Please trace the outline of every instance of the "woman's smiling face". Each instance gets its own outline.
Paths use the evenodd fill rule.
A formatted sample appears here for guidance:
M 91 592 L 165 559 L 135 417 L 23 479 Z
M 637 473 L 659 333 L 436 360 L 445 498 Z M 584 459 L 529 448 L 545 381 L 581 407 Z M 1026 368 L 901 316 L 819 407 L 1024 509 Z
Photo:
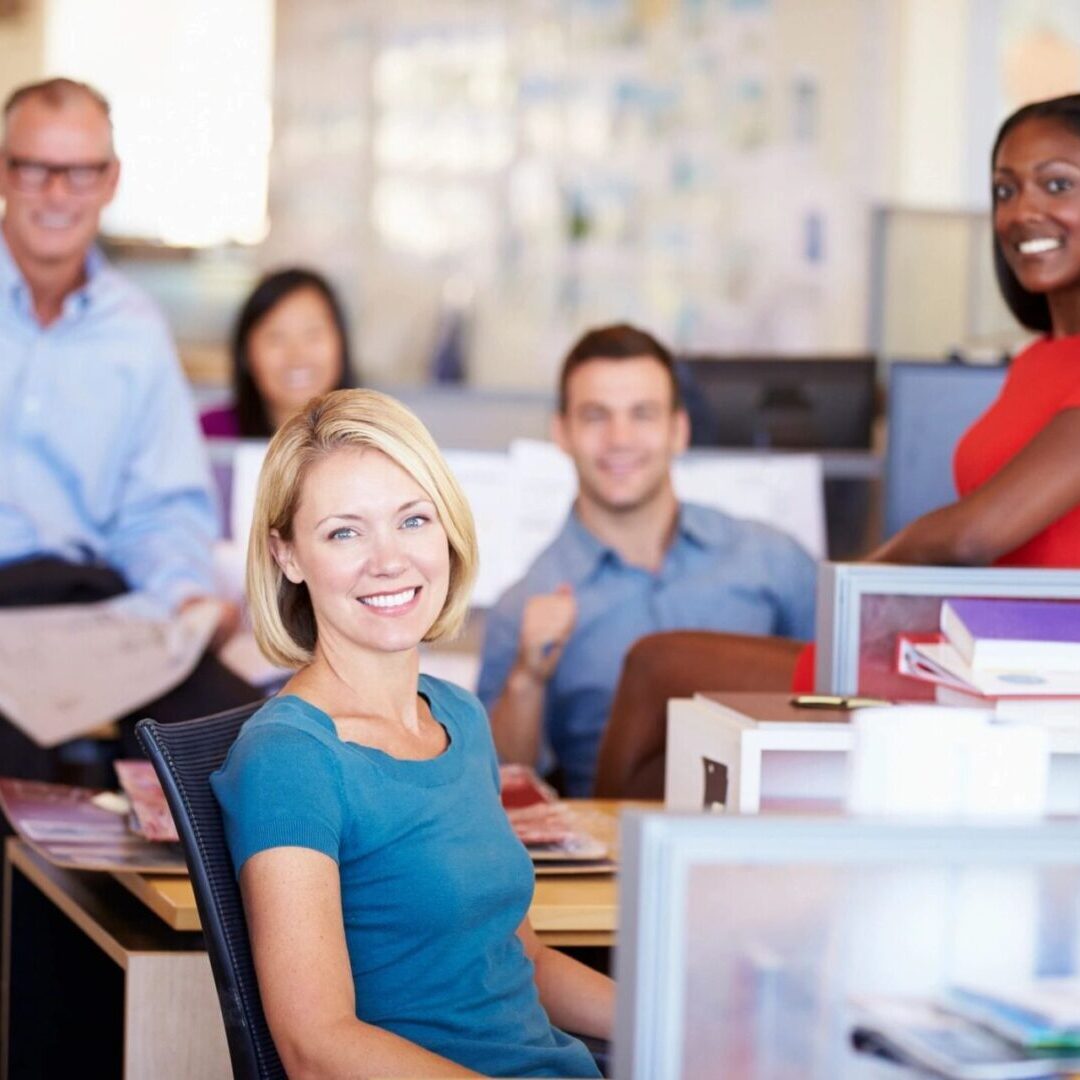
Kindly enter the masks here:
M 307 585 L 318 629 L 318 649 L 358 648 L 375 653 L 399 652 L 417 647 L 443 609 L 449 587 L 450 553 L 447 537 L 433 502 L 413 477 L 384 454 L 372 448 L 342 448 L 317 461 L 307 472 L 289 541 L 276 537 L 271 541 L 277 561 L 290 581 Z
M 1022 286 L 1030 292 L 1051 295 L 1080 287 L 1080 136 L 1055 119 L 1033 118 L 1022 122 L 1005 136 L 997 150 L 993 174 L 993 225 L 1006 262 Z
M 278 426 L 310 400 L 335 388 L 341 379 L 343 367 L 343 343 L 329 302 L 315 287 L 305 286 L 290 292 L 275 304 L 251 329 L 246 345 L 247 365 L 273 425 Z

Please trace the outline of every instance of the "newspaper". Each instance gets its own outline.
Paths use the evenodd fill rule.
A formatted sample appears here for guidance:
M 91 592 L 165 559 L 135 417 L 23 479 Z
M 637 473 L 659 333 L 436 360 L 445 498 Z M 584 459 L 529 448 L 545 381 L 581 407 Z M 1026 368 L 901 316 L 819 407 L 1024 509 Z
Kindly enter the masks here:
M 84 734 L 125 715 L 167 693 L 188 676 L 204 652 L 221 617 L 221 605 L 212 599 L 189 606 L 181 615 L 165 618 L 152 615 L 140 594 L 128 594 L 98 603 L 3 609 L 0 613 L 0 713 L 40 746 L 50 747 Z

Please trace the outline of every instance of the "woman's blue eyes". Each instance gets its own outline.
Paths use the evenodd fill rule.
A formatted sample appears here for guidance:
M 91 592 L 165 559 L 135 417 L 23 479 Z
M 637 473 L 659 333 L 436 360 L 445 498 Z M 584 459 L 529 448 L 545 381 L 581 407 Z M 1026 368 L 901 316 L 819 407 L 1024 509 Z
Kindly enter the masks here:
M 401 528 L 412 531 L 422 527 L 430 520 L 426 515 L 418 514 L 407 517 L 401 524 Z M 340 527 L 333 530 L 328 537 L 332 541 L 337 540 L 350 539 L 358 535 L 357 530 L 351 527 Z
M 1046 186 L 1047 190 L 1052 193 L 1058 193 L 1070 190 L 1073 186 L 1071 180 L 1064 178 L 1053 178 L 1047 181 Z

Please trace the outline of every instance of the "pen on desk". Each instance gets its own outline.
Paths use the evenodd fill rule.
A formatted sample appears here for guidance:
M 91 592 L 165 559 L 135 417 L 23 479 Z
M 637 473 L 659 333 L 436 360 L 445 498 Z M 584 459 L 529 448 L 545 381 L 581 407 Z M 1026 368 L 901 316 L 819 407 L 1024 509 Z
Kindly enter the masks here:
M 795 707 L 811 709 L 831 709 L 852 710 L 860 708 L 891 706 L 893 702 L 886 699 L 853 695 L 805 694 L 799 694 L 791 697 L 790 704 Z

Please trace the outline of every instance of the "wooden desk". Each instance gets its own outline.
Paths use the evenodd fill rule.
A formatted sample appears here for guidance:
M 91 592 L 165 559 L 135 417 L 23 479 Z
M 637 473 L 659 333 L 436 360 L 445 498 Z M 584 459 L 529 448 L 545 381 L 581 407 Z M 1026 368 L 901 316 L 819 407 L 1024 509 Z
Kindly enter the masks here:
M 18 840 L 8 840 L 5 852 L 5 968 L 0 999 L 0 1079 L 25 1075 L 103 1075 L 174 1080 L 226 1078 L 231 1075 L 223 1026 L 190 883 L 186 877 L 78 872 L 55 868 Z M 530 914 L 541 938 L 548 944 L 567 946 L 614 944 L 618 891 L 613 873 L 539 877 Z M 581 801 L 578 806 L 593 831 L 615 845 L 618 809 L 634 804 Z M 65 978 L 65 972 L 79 972 L 84 979 Z
M 231 1076 L 223 1024 L 201 933 L 181 933 L 168 928 L 106 874 L 64 870 L 54 867 L 21 842 L 10 838 L 5 845 L 4 882 L 6 921 L 4 929 L 4 969 L 0 999 L 0 1076 L 14 1080 L 23 1076 L 105 1076 L 175 1080 Z
M 538 875 L 530 916 L 539 937 L 549 946 L 612 946 L 615 940 L 617 905 L 617 887 L 614 874 Z M 113 876 L 172 929 L 180 931 L 199 931 L 200 923 L 190 882 L 186 877 L 121 873 Z M 619 810 L 630 806 L 643 807 L 660 804 L 626 803 L 610 800 L 571 800 L 591 832 L 603 839 L 617 856 Z

